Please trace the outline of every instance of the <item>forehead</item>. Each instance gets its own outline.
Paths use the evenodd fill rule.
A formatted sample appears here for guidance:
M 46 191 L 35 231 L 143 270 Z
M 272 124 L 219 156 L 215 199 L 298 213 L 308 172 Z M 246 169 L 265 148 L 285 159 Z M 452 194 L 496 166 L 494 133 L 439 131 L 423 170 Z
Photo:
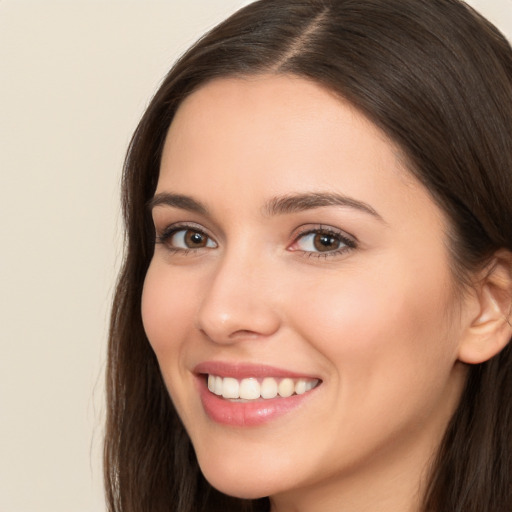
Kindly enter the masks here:
M 401 150 L 389 140 L 387 136 L 347 101 L 332 91 L 312 81 L 292 75 L 251 75 L 246 77 L 216 79 L 205 84 L 186 98 L 179 107 L 169 130 L 168 139 L 175 139 L 179 135 L 191 135 L 187 130 L 191 130 L 198 136 L 197 130 L 201 130 L 201 136 L 214 133 L 219 141 L 230 142 L 250 139 L 255 140 L 258 130 L 262 139 L 265 134 L 280 135 L 278 143 L 283 144 L 297 138 L 302 138 L 310 142 L 318 144 L 321 135 L 328 142 L 327 131 L 333 128 L 339 132 L 345 127 L 364 125 L 365 134 L 381 140 L 383 145 L 392 147 L 395 154 L 399 154 Z M 313 128 L 318 135 L 314 141 L 311 138 Z M 362 131 L 358 130 L 352 133 L 352 139 Z M 218 130 L 221 122 L 223 130 Z M 230 130 L 226 130 L 228 122 Z
M 202 152 L 215 148 L 230 149 L 241 143 L 245 149 L 250 142 L 255 152 L 264 144 L 268 154 L 277 148 L 283 153 L 292 146 L 297 150 L 302 142 L 304 152 L 320 154 L 334 143 L 341 158 L 352 145 L 363 146 L 368 138 L 373 138 L 371 154 L 376 156 L 383 148 L 397 159 L 392 170 L 400 169 L 404 179 L 410 175 L 400 162 L 404 160 L 399 148 L 391 142 L 387 136 L 348 102 L 333 92 L 313 82 L 291 75 L 257 75 L 242 78 L 224 78 L 211 81 L 187 97 L 179 107 L 168 132 L 164 162 L 169 155 L 170 145 L 175 154 L 176 150 L 185 151 L 185 143 L 190 147 L 196 144 L 201 146 Z M 189 158 L 195 155 L 185 154 Z
M 162 157 L 158 191 L 165 189 L 180 193 L 190 193 L 191 188 L 198 194 L 212 195 L 212 184 L 225 191 L 224 200 L 229 200 L 228 189 L 236 188 L 238 198 L 246 194 L 253 200 L 256 192 L 279 194 L 299 192 L 331 191 L 361 195 L 360 200 L 367 200 L 370 192 L 377 192 L 375 200 L 392 204 L 399 195 L 402 202 L 416 199 L 414 195 L 429 196 L 426 190 L 407 169 L 400 149 L 378 128 L 349 103 L 338 96 L 313 82 L 289 75 L 262 75 L 243 78 L 229 78 L 217 79 L 203 86 L 188 97 L 179 108 L 168 132 Z M 395 192 L 391 195 L 382 193 L 384 185 Z

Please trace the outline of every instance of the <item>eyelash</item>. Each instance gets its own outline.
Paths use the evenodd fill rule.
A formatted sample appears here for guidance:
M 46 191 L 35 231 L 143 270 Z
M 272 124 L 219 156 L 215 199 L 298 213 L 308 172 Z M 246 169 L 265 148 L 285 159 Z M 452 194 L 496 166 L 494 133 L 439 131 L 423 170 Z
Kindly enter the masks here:
M 178 253 L 185 255 L 192 253 L 205 248 L 209 249 L 209 247 L 191 248 L 186 249 L 178 247 L 174 247 L 168 244 L 171 238 L 177 233 L 181 231 L 190 231 L 201 235 L 209 240 L 214 240 L 207 233 L 196 225 L 186 224 L 179 224 L 175 225 L 172 225 L 166 228 L 161 234 L 156 236 L 155 243 L 165 245 L 167 249 L 172 253 Z
M 357 243 L 355 239 L 331 227 L 320 225 L 320 226 L 303 230 L 296 235 L 290 247 L 296 244 L 302 239 L 309 235 L 327 235 L 344 245 L 336 250 L 322 252 L 320 251 L 306 251 L 299 249 L 291 249 L 292 252 L 300 252 L 304 257 L 313 258 L 322 258 L 335 257 L 357 248 Z M 189 231 L 199 234 L 207 239 L 216 243 L 207 233 L 196 225 L 186 224 L 178 224 L 167 227 L 161 234 L 156 236 L 155 243 L 165 245 L 170 252 L 185 255 L 204 249 L 209 249 L 212 247 L 186 248 L 174 247 L 168 244 L 169 240 L 177 233 L 181 231 Z
M 306 229 L 298 233 L 295 237 L 292 246 L 298 243 L 302 239 L 309 235 L 323 235 L 330 236 L 343 245 L 343 246 L 335 250 L 322 252 L 320 251 L 302 251 L 299 249 L 294 249 L 294 251 L 301 252 L 304 257 L 311 258 L 321 258 L 325 259 L 329 257 L 336 257 L 357 248 L 357 243 L 355 239 L 346 235 L 342 232 L 331 227 L 321 225 L 316 227 Z

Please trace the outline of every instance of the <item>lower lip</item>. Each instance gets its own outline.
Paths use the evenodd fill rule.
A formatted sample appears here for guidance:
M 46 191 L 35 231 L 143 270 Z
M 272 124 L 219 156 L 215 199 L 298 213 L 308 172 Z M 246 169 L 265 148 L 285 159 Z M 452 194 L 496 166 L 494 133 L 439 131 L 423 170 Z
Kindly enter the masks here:
M 301 407 L 306 400 L 314 393 L 316 388 L 301 395 L 293 395 L 287 398 L 261 399 L 245 402 L 238 402 L 222 398 L 209 391 L 206 382 L 205 376 L 198 377 L 201 401 L 204 409 L 209 418 L 218 423 L 231 426 L 242 427 L 248 427 L 261 425 L 275 419 Z

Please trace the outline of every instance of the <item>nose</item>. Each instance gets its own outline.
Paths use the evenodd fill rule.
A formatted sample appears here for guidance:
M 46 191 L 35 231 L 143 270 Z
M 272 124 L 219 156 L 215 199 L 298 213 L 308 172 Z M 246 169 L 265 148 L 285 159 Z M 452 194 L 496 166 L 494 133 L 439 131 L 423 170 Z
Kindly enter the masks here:
M 275 298 L 278 293 L 278 283 L 269 266 L 239 254 L 229 257 L 225 257 L 213 270 L 198 309 L 196 321 L 197 328 L 213 342 L 221 344 L 231 344 L 246 339 L 255 339 L 268 337 L 274 334 L 279 329 L 281 321 Z

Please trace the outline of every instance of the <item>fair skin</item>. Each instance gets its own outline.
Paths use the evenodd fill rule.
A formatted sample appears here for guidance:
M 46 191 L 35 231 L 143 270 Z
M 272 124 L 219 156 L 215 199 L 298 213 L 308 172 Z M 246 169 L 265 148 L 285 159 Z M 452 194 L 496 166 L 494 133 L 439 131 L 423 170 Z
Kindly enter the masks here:
M 466 375 L 463 357 L 488 358 L 472 349 L 471 327 L 482 314 L 482 302 L 476 293 L 456 294 L 447 247 L 447 221 L 426 190 L 407 170 L 399 151 L 386 136 L 354 108 L 318 86 L 299 78 L 267 75 L 243 79 L 218 79 L 204 86 L 185 100 L 171 125 L 163 151 L 160 174 L 152 210 L 157 236 L 156 249 L 145 280 L 142 307 L 144 326 L 174 404 L 193 443 L 203 473 L 213 486 L 228 494 L 245 498 L 271 496 L 272 512 L 412 512 L 417 510 L 428 465 L 459 399 Z M 227 374 L 235 368 L 236 377 L 250 377 L 251 368 L 277 368 L 319 385 L 302 395 L 300 404 L 257 424 L 235 424 L 221 420 L 203 404 L 207 376 L 196 370 L 220 364 Z M 235 417 L 245 401 L 213 397 L 213 410 L 224 400 Z M 296 195 L 309 198 L 298 203 Z

